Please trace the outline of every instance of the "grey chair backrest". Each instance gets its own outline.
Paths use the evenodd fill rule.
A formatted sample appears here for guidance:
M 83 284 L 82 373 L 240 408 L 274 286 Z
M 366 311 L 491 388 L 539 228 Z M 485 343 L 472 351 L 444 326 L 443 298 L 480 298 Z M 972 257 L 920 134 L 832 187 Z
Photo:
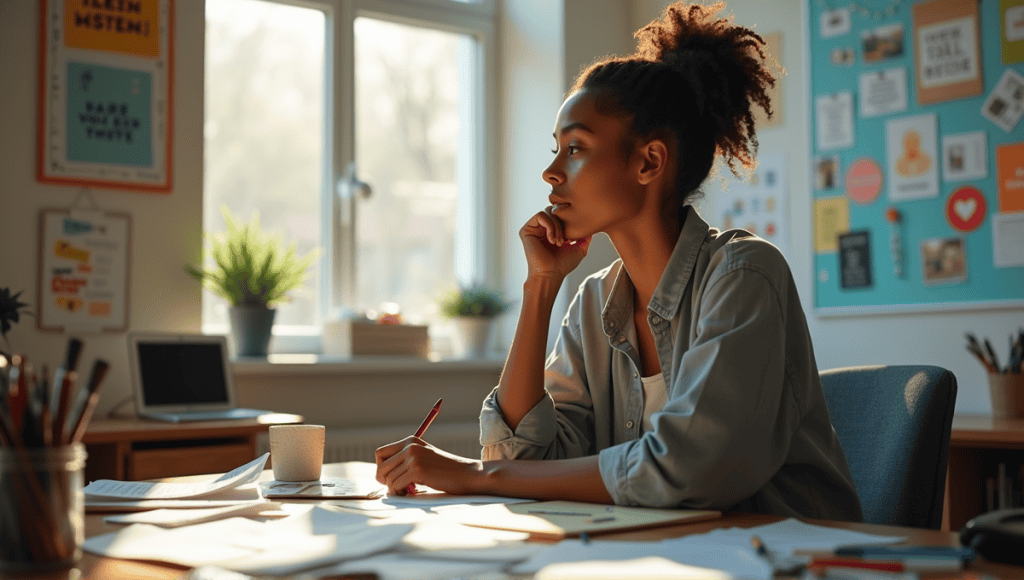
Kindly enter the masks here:
M 844 450 L 861 503 L 865 522 L 936 529 L 941 525 L 951 429 L 958 383 L 951 372 L 940 367 L 920 365 L 853 367 L 826 370 L 819 373 L 832 422 Z

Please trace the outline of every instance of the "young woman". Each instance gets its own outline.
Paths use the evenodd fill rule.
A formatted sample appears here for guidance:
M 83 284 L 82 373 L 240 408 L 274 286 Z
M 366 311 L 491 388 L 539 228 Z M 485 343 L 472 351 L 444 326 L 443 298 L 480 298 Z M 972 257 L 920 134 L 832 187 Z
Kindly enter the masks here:
M 711 229 L 691 205 L 716 160 L 752 167 L 756 148 L 752 106 L 772 111 L 765 89 L 773 83 L 758 34 L 716 16 L 723 6 L 670 5 L 663 18 L 638 31 L 639 49 L 633 56 L 598 61 L 580 75 L 556 117 L 554 159 L 542 176 L 551 187 L 550 206 L 533 216 L 519 231 L 529 265 L 518 326 L 500 382 L 484 402 L 481 418 L 482 461 L 453 456 L 414 436 L 377 450 L 377 478 L 396 494 L 414 482 L 450 492 L 666 507 L 712 508 L 842 520 L 861 520 L 860 505 L 824 400 L 805 319 L 788 265 L 776 247 L 744 231 Z M 586 254 L 591 236 L 599 231 L 608 234 L 621 259 L 584 281 L 570 305 L 553 350 L 545 362 L 546 332 L 558 288 Z

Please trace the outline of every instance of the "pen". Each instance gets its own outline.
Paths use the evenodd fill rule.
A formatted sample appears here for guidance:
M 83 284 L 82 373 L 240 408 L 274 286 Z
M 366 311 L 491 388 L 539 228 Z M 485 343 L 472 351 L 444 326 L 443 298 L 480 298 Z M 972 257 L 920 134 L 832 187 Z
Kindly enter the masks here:
M 81 414 L 75 421 L 68 439 L 70 444 L 79 442 L 84 435 L 86 428 L 99 399 L 99 389 L 106 374 L 109 368 L 109 364 L 102 360 L 96 360 L 94 364 L 86 390 L 88 396 Z
M 415 433 L 414 436 L 418 438 L 423 436 L 427 429 L 436 417 L 439 412 L 443 399 L 439 398 L 431 410 L 420 424 Z M 414 494 L 415 492 L 415 484 L 411 484 L 406 489 L 407 493 Z
M 998 359 L 987 337 L 984 340 L 985 349 L 989 356 L 996 373 L 1000 373 Z
M 771 569 L 773 577 L 784 576 L 795 576 L 801 573 L 805 570 L 806 566 L 803 561 L 798 561 L 788 560 L 785 566 L 781 566 L 774 557 L 768 550 L 762 539 L 756 535 L 752 535 L 750 539 L 751 544 L 757 554 L 767 562 Z
M 996 371 L 989 362 L 981 351 L 971 345 L 967 345 L 965 348 L 977 358 L 982 364 L 990 373 L 994 373 Z
M 906 569 L 903 563 L 898 561 L 882 561 L 858 560 L 838 558 L 813 558 L 808 566 L 810 568 L 819 568 L 834 567 L 868 569 L 891 572 L 902 572 Z

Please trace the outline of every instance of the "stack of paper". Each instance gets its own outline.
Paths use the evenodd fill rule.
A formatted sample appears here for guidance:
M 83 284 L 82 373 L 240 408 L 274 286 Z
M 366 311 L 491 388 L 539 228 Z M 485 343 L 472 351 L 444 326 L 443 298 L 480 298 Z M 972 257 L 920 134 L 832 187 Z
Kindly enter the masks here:
M 221 476 L 212 476 L 208 479 L 186 483 L 131 482 L 110 480 L 99 480 L 91 482 L 84 489 L 86 511 L 135 511 L 162 508 L 207 508 L 233 506 L 261 501 L 259 490 L 253 485 L 260 477 L 270 454 L 266 454 Z

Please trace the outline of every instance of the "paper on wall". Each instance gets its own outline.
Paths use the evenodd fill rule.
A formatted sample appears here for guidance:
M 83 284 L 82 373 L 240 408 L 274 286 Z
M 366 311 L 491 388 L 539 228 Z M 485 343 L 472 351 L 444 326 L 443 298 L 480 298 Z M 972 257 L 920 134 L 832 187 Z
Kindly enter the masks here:
M 886 123 L 886 146 L 889 183 L 889 200 L 895 202 L 938 197 L 939 193 L 938 167 L 939 161 L 937 142 L 937 115 L 933 113 L 925 114 L 891 120 Z
M 1007 68 L 994 89 L 983 105 L 981 111 L 984 116 L 1008 133 L 1014 129 L 1024 113 L 1024 77 L 1014 69 Z
M 1024 266 L 1024 211 L 1009 213 L 997 213 L 992 216 L 993 232 L 993 258 L 995 267 L 1015 267 Z
M 849 91 L 833 95 L 821 95 L 816 98 L 816 124 L 817 146 L 819 151 L 848 148 L 854 146 L 853 99 L 853 95 Z
M 859 79 L 860 95 L 860 109 L 861 117 L 868 118 L 906 110 L 908 101 L 907 90 L 907 72 L 905 67 L 896 67 L 889 69 L 865 72 L 861 74 Z

